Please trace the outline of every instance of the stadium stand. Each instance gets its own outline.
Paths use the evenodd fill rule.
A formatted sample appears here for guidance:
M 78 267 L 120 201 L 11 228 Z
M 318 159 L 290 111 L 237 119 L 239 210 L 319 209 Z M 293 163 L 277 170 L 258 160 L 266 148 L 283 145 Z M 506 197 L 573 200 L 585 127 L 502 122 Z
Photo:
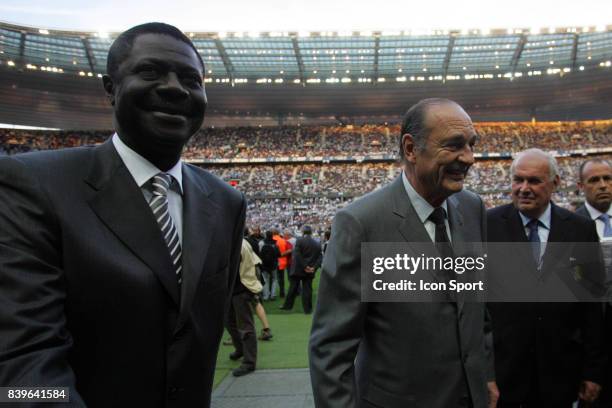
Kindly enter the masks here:
M 267 228 L 278 226 L 296 229 L 305 224 L 313 225 L 320 232 L 328 227 L 335 212 L 352 200 L 387 183 L 400 173 L 395 161 L 399 128 L 397 124 L 367 124 L 361 125 L 297 127 L 299 126 L 211 128 L 202 129 L 192 140 L 184 153 L 184 159 L 206 168 L 243 192 L 249 199 L 249 223 Z M 580 200 L 575 184 L 577 168 L 586 155 L 597 155 L 608 159 L 612 158 L 612 121 L 598 122 L 512 123 L 487 123 L 475 124 L 481 139 L 476 148 L 477 161 L 470 171 L 466 184 L 468 188 L 481 194 L 489 207 L 509 201 L 509 169 L 513 152 L 536 146 L 554 152 L 558 157 L 562 183 L 554 199 L 561 205 L 569 208 Z M 55 131 L 0 129 L 0 155 L 101 143 L 111 135 L 112 131 Z

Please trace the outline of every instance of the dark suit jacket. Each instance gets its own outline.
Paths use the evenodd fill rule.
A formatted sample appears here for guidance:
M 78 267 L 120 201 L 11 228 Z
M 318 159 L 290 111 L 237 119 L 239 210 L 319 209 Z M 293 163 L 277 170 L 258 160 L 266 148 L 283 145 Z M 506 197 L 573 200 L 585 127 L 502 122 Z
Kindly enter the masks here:
M 320 243 L 310 236 L 304 236 L 297 238 L 295 246 L 292 253 L 292 260 L 290 274 L 291 277 L 300 278 L 314 278 L 315 273 L 307 273 L 303 270 L 308 266 L 312 266 L 315 270 L 320 266 L 322 258 L 321 246 Z
M 475 408 L 487 407 L 487 381 L 492 379 L 492 362 L 485 353 L 485 308 L 483 303 L 465 302 L 459 297 L 456 302 L 420 303 L 365 303 L 361 301 L 361 243 L 366 242 L 432 242 L 411 204 L 400 176 L 394 182 L 361 198 L 337 213 L 333 222 L 331 239 L 323 260 L 318 299 L 310 342 L 310 369 L 316 407 L 373 407 L 400 408 L 413 407 L 442 408 L 457 407 L 464 396 L 466 379 Z M 464 190 L 448 198 L 450 227 L 454 246 L 458 248 L 461 242 L 482 242 L 486 230 L 484 207 L 479 197 Z
M 605 363 L 605 354 L 603 350 L 603 323 L 602 308 L 599 303 L 543 303 L 493 303 L 489 305 L 493 328 L 495 359 L 495 369 L 502 402 L 515 404 L 525 402 L 530 395 L 555 406 L 562 406 L 576 400 L 580 381 L 587 380 L 601 383 L 602 370 Z M 597 242 L 598 238 L 593 222 L 552 204 L 550 229 L 548 242 Z M 518 211 L 510 204 L 488 210 L 488 242 L 528 242 Z M 551 253 L 551 247 L 547 245 L 542 268 L 545 274 L 560 254 Z M 535 274 L 535 262 L 531 263 Z
M 585 205 L 583 203 L 583 205 L 577 208 L 575 212 L 575 214 L 591 219 L 591 217 Z
M 217 351 L 223 328 L 223 315 L 238 268 L 245 212 L 245 201 L 241 194 L 207 172 L 190 165 L 183 165 L 183 281 L 180 294 L 170 257 L 159 228 L 140 190 L 109 140 L 100 146 L 27 154 L 0 159 L 0 328 L 0 385 L 57 386 L 70 387 L 72 406 L 107 407 L 209 407 Z

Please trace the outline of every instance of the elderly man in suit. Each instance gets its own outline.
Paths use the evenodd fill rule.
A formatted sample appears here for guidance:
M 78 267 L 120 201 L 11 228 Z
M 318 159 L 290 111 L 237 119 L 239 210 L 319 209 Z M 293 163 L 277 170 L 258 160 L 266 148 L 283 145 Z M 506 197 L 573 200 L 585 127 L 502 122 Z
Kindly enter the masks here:
M 486 345 L 485 306 L 481 303 L 452 301 L 425 303 L 396 302 L 366 303 L 361 301 L 361 243 L 370 242 L 451 242 L 456 249 L 463 242 L 482 242 L 485 237 L 485 210 L 482 200 L 476 195 L 462 189 L 466 173 L 474 161 L 473 149 L 477 136 L 469 116 L 458 104 L 446 99 L 426 99 L 411 107 L 406 113 L 402 127 L 400 149 L 403 172 L 394 182 L 361 198 L 337 213 L 333 223 L 331 237 L 323 262 L 317 307 L 315 312 L 310 342 L 310 369 L 316 407 L 416 407 L 443 408 L 495 406 L 498 395 L 494 381 L 493 364 Z
M 589 402 L 595 401 L 599 393 L 605 356 L 603 352 L 603 322 L 602 309 L 600 303 L 548 303 L 490 303 L 489 308 L 492 320 L 495 356 L 495 370 L 501 395 L 499 407 L 569 408 L 578 397 Z M 543 276 L 552 276 L 549 272 L 561 256 L 557 248 L 548 243 L 598 242 L 598 238 L 593 222 L 557 206 L 550 199 L 560 181 L 556 160 L 549 154 L 538 149 L 529 149 L 518 155 L 511 166 L 512 188 L 512 203 L 488 210 L 488 242 L 520 242 L 536 244 L 537 250 L 529 253 L 523 261 L 524 267 L 532 270 L 535 275 L 540 269 Z
M 316 270 L 320 266 L 322 255 L 321 246 L 319 242 L 312 238 L 312 228 L 309 226 L 303 226 L 303 236 L 298 238 L 292 252 L 292 260 L 290 272 L 290 285 L 282 310 L 291 310 L 299 290 L 300 282 L 302 287 L 302 300 L 303 310 L 305 314 L 312 314 L 312 283 Z
M 179 29 L 162 23 L 149 23 L 131 28 L 117 37 L 110 49 L 103 84 L 114 113 L 115 136 L 99 146 L 27 154 L 0 159 L 0 371 L 0 386 L 69 387 L 71 407 L 209 407 L 217 352 L 223 329 L 224 316 L 238 270 L 246 205 L 242 195 L 208 172 L 180 162 L 181 149 L 202 124 L 207 101 L 203 84 L 204 65 L 193 44 Z

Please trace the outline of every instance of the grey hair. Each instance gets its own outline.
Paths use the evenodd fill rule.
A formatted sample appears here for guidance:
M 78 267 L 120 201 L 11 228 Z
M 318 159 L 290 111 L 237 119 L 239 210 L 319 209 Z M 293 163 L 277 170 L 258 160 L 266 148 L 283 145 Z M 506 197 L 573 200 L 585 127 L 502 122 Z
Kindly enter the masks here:
M 536 148 L 531 148 L 518 153 L 515 157 L 511 165 L 510 170 L 511 176 L 513 176 L 516 164 L 522 157 L 528 154 L 535 154 L 543 157 L 547 159 L 549 171 L 549 177 L 550 181 L 554 181 L 555 177 L 559 175 L 559 168 L 555 157 L 551 154 L 540 149 Z

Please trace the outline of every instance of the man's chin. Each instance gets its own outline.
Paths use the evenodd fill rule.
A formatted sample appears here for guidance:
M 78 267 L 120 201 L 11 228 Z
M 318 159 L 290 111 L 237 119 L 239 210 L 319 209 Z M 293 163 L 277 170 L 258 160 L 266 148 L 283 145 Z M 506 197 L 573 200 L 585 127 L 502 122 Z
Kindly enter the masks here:
M 463 181 L 450 180 L 446 180 L 444 187 L 450 194 L 453 194 L 459 192 L 463 189 L 464 185 Z

